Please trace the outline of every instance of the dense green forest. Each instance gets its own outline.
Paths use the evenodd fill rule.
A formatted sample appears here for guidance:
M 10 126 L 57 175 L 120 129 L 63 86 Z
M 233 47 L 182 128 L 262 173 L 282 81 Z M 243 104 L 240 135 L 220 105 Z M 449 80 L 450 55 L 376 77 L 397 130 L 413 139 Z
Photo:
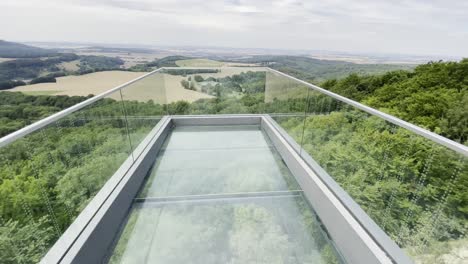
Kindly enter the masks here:
M 21 93 L 0 92 L 0 138 L 19 129 L 33 122 L 49 116 L 54 113 L 74 105 L 92 96 L 84 97 L 75 96 L 71 97 L 67 96 L 47 96 L 43 95 L 37 96 L 26 95 Z
M 119 58 L 108 57 L 102 56 L 80 56 L 79 72 L 84 73 L 91 71 L 96 71 L 108 69 L 115 69 L 124 64 L 123 60 Z
M 203 99 L 190 103 L 182 101 L 159 106 L 153 102 L 125 101 L 126 114 L 133 116 L 150 116 L 154 118 L 142 120 L 129 120 L 128 128 L 122 116 L 122 104 L 111 99 L 102 100 L 92 106 L 82 110 L 0 150 L 0 258 L 6 263 L 36 263 L 135 147 L 141 139 L 157 121 L 159 116 L 168 114 L 279 113 L 274 118 L 361 206 L 397 243 L 418 259 L 424 258 L 425 263 L 441 263 L 443 254 L 449 253 L 452 241 L 465 239 L 468 226 L 468 159 L 382 120 L 368 115 L 317 93 L 310 92 L 304 87 L 261 72 L 247 72 L 229 77 L 215 79 L 192 77 L 199 83 L 210 85 L 204 92 L 216 95 L 215 99 Z M 396 71 L 381 75 L 360 77 L 352 75 L 344 79 L 324 82 L 324 87 L 396 115 L 466 144 L 467 135 L 466 126 L 467 111 L 466 106 L 468 66 L 466 59 L 460 62 L 439 62 L 418 66 L 412 72 Z M 86 98 L 74 98 L 47 96 L 36 97 L 4 92 L 0 94 L 0 98 L 8 98 L 0 104 L 1 121 L 0 126 L 15 127 L 13 118 L 21 117 L 26 123 Z M 15 108 L 11 105 L 23 103 L 32 109 L 25 112 L 26 106 Z M 130 133 L 130 140 L 126 137 L 127 129 Z
M 375 107 L 410 122 L 426 128 L 458 142 L 465 143 L 468 139 L 468 58 L 458 62 L 433 62 L 416 67 L 413 71 L 396 71 L 374 76 L 360 76 L 353 74 L 341 80 L 330 80 L 323 83 L 322 87 L 370 106 Z

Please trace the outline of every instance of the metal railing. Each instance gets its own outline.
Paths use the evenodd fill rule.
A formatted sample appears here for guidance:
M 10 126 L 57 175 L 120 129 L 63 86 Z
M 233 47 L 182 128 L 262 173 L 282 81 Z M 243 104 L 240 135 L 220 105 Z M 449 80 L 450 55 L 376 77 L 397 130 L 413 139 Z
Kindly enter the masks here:
M 459 143 L 439 135 L 428 130 L 402 120 L 396 117 L 367 106 L 355 101 L 324 89 L 320 87 L 279 71 L 269 68 L 265 68 L 269 71 L 276 73 L 289 79 L 304 85 L 314 90 L 350 105 L 368 113 L 379 117 L 388 121 L 396 125 L 409 130 L 428 139 L 445 146 L 463 155 L 468 156 L 468 147 Z M 135 79 L 104 92 L 66 109 L 47 117 L 21 129 L 1 138 L 0 139 L 0 148 L 43 127 L 56 121 L 65 116 L 83 108 L 103 98 L 134 83 L 155 73 L 168 69 L 178 70 L 183 69 L 219 69 L 214 67 L 162 67 L 143 75 Z
M 404 184 L 414 181 L 415 192 L 408 196 L 406 201 L 414 205 L 418 204 L 422 191 L 428 186 L 428 178 L 433 176 L 431 168 L 434 158 L 446 155 L 450 158 L 459 156 L 459 161 L 453 169 L 448 171 L 452 176 L 447 178 L 453 186 L 465 172 L 468 147 L 390 115 L 276 70 L 268 68 L 255 68 L 256 71 L 265 71 L 265 94 L 270 93 L 270 99 L 263 97 L 263 104 L 274 107 L 276 102 L 285 102 L 289 100 L 297 107 L 277 115 L 271 113 L 278 129 L 289 135 L 289 142 L 335 195 L 383 250 L 397 263 L 406 263 L 410 261 L 393 240 L 402 236 L 402 231 L 396 235 L 391 235 L 392 240 L 384 231 L 387 224 L 384 220 L 372 221 L 373 214 L 369 217 L 367 208 L 369 204 L 360 202 L 362 198 L 355 189 L 363 186 L 380 184 L 385 177 L 394 178 L 395 184 Z M 314 120 L 333 115 L 335 113 L 350 114 L 355 115 L 358 120 L 366 120 L 372 118 L 381 119 L 384 123 L 378 124 L 386 128 L 374 128 L 386 130 L 391 135 L 401 133 L 407 142 L 414 140 L 428 146 L 429 151 L 416 149 L 403 150 L 395 159 L 400 159 L 424 152 L 423 156 L 413 156 L 424 166 L 413 166 L 409 169 L 396 168 L 389 176 L 378 176 L 370 183 L 365 179 L 356 184 L 350 184 L 342 177 L 344 169 L 352 170 L 357 168 L 348 168 L 327 164 L 325 157 L 326 151 L 311 153 L 307 135 L 311 131 Z M 145 118 L 146 112 L 131 113 L 131 103 L 137 105 L 142 102 L 146 102 L 147 97 L 140 100 L 125 98 L 123 93 L 131 89 L 147 78 L 156 74 L 163 76 L 166 70 L 226 69 L 228 68 L 192 67 L 165 67 L 153 71 L 142 76 L 91 98 L 21 129 L 0 139 L 0 148 L 4 148 L 32 134 L 43 133 L 42 129 L 52 126 L 62 129 L 58 124 L 72 115 L 93 106 L 105 99 L 116 95 L 115 102 L 111 106 L 122 111 L 116 116 L 125 124 L 118 127 L 127 139 L 130 150 L 126 152 L 136 160 L 138 153 L 134 154 L 140 139 L 149 133 L 146 129 L 137 140 L 132 139 L 136 133 L 132 131 L 132 123 Z M 421 205 L 415 209 L 408 209 L 405 213 L 404 219 L 411 219 L 414 210 L 438 210 L 436 222 L 440 221 L 449 196 L 454 190 L 444 190 L 439 202 L 434 204 L 434 208 Z M 390 191 L 388 201 L 382 201 L 386 208 L 381 208 L 384 215 L 390 217 L 401 194 Z M 387 167 L 402 165 L 391 159 L 391 155 L 383 151 L 381 162 L 382 168 L 368 168 L 383 174 Z M 165 109 L 158 114 L 182 114 L 168 110 L 170 103 L 164 94 L 160 95 L 162 103 L 153 103 Z M 97 114 L 103 125 L 110 120 L 108 111 L 104 114 Z M 76 117 L 73 122 L 87 123 L 93 118 Z M 43 199 L 47 200 L 49 211 L 54 215 L 52 206 L 46 194 L 42 194 Z M 270 114 L 266 107 L 262 110 L 246 114 Z M 348 135 L 360 135 L 355 128 L 349 128 Z M 292 130 L 287 127 L 287 122 L 297 122 Z M 26 149 L 31 157 L 37 154 L 34 149 Z M 423 236 L 421 247 L 425 247 L 429 242 Z M 166 83 L 162 83 L 158 89 L 167 90 Z M 321 104 L 328 106 L 312 111 L 313 106 L 317 108 Z M 10 163 L 9 158 L 4 158 L 4 167 Z M 22 204 L 26 212 L 31 211 L 27 204 Z M 34 176 L 40 175 L 42 168 L 38 168 Z M 387 142 L 379 144 L 383 146 L 392 145 Z M 347 120 L 337 125 L 348 125 Z M 153 127 L 155 120 L 146 126 Z M 362 118 L 360 111 L 368 115 Z M 406 242 L 397 241 L 400 246 Z M 64 130 L 71 128 L 63 125 Z M 438 227 L 433 223 L 432 229 Z M 186 115 L 195 114 L 189 111 Z M 240 70 L 247 72 L 249 68 Z M 420 136 L 428 141 L 417 138 Z M 234 96 L 227 99 L 233 100 Z M 323 139 L 323 143 L 329 142 Z

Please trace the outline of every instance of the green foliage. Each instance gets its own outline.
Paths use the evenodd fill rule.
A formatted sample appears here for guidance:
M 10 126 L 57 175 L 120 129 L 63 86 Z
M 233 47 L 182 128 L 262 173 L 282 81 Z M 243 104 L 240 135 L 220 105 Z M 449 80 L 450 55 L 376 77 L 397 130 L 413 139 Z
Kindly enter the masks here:
M 23 84 L 20 80 L 32 79 L 31 84 L 46 82 L 54 82 L 54 79 L 69 74 L 85 74 L 98 71 L 111 70 L 121 70 L 120 66 L 124 64 L 124 61 L 119 58 L 115 58 L 102 56 L 79 56 L 75 54 L 67 53 L 59 53 L 45 58 L 24 58 L 7 61 L 0 63 L 0 90 L 14 87 Z M 75 60 L 79 60 L 79 70 L 75 72 L 64 72 L 60 66 L 58 65 L 63 62 L 69 62 Z
M 0 82 L 0 90 L 4 90 L 12 88 L 19 86 L 23 86 L 27 84 L 23 81 L 3 81 L 5 82 Z
M 30 84 L 45 83 L 56 83 L 57 81 L 55 77 L 51 76 L 42 76 L 44 77 L 39 77 L 34 79 L 30 81 Z
M 4 220 L 0 219 L 0 258 L 2 263 L 38 263 L 41 259 L 44 251 L 53 240 L 56 235 L 50 226 L 48 218 L 44 216 L 35 220 L 30 218 L 31 223 L 25 224 L 20 224 L 19 222 L 10 220 L 4 222 Z
M 132 148 L 127 134 L 129 130 L 131 139 L 136 145 L 153 126 L 155 122 L 130 123 L 128 129 L 122 118 L 122 104 L 111 99 L 103 99 L 86 108 L 75 113 L 0 149 L 0 215 L 7 222 L 1 224 L 10 231 L 9 235 L 14 240 L 21 239 L 25 230 L 33 230 L 32 235 L 38 235 L 37 239 L 42 238 L 37 243 L 32 239 L 27 243 L 23 240 L 21 248 L 27 245 L 27 251 L 21 252 L 22 263 L 36 263 L 87 204 L 128 157 Z M 50 106 L 61 107 L 86 99 L 82 97 L 27 96 L 19 93 L 5 93 L 4 103 L 27 102 L 37 108 Z M 153 103 L 139 105 L 139 110 L 129 101 L 128 110 L 133 112 L 146 110 L 147 114 L 159 113 L 164 109 L 156 107 Z M 9 254 L 8 241 L 3 244 L 0 240 L 0 249 L 6 248 L 5 254 Z M 36 226 L 33 219 L 42 219 L 44 216 L 48 220 Z M 23 113 L 26 118 L 31 116 L 31 112 Z
M 189 82 L 188 81 L 184 79 L 185 80 L 181 80 L 181 84 L 185 89 L 189 89 Z
M 468 199 L 468 160 L 446 148 L 435 144 L 402 128 L 398 128 L 380 119 L 352 109 L 344 108 L 310 115 L 306 118 L 294 117 L 276 118 L 283 128 L 299 142 L 302 142 L 303 149 L 315 159 L 327 172 L 400 246 L 412 249 L 412 254 L 417 255 L 426 250 L 432 243 L 463 238 L 468 227 L 466 206 Z
M 322 86 L 327 89 L 354 100 L 361 101 L 365 104 L 382 110 L 410 122 L 426 128 L 458 142 L 465 143 L 468 139 L 468 105 L 468 58 L 458 62 L 433 62 L 416 67 L 413 72 L 397 71 L 375 76 L 360 76 L 353 74 L 341 80 L 332 80 L 324 82 Z
M 164 71 L 164 72 L 171 75 L 180 75 L 184 76 L 202 73 L 216 73 L 220 71 L 217 69 L 168 69 Z
M 468 229 L 468 160 L 447 149 L 382 120 L 352 109 L 328 97 L 307 91 L 303 86 L 293 86 L 289 83 L 277 83 L 276 91 L 265 91 L 265 73 L 247 72 L 224 78 L 206 78 L 196 85 L 211 84 L 204 92 L 216 95 L 215 99 L 203 99 L 190 103 L 182 101 L 161 105 L 151 102 L 125 101 L 125 107 L 128 115 L 155 117 L 166 114 L 285 113 L 274 118 L 354 199 L 400 246 L 407 248 L 416 255 L 438 243 L 463 238 Z M 105 99 L 62 120 L 0 150 L 0 213 L 1 217 L 0 257 L 14 263 L 13 245 L 21 243 L 29 246 L 22 254 L 25 263 L 35 263 L 66 228 L 125 159 L 136 145 L 154 125 L 157 119 L 145 122 L 136 120 L 126 123 L 121 119 L 122 105 L 111 99 Z M 466 142 L 467 94 L 467 59 L 457 63 L 433 63 L 417 67 L 414 72 L 397 71 L 378 76 L 363 76 L 352 75 L 342 80 L 331 80 L 323 84 L 326 88 L 377 107 L 462 142 Z M 19 93 L 1 92 L 0 97 L 0 134 L 4 135 L 45 116 L 85 99 L 81 97 L 41 96 L 29 96 Z M 253 226 L 259 225 L 256 215 L 263 221 L 271 221 L 264 211 L 244 207 L 231 213 L 237 216 L 232 226 L 236 234 L 229 243 L 238 252 L 249 252 L 249 248 L 241 243 L 250 236 L 249 230 L 241 223 L 249 223 Z M 321 256 L 331 263 L 337 263 L 333 250 L 320 241 L 315 242 L 322 245 Z M 273 225 L 272 229 L 263 230 L 279 241 L 285 239 Z M 246 255 L 240 254 L 234 257 L 241 262 Z M 257 240 L 261 245 L 269 246 L 266 240 Z M 127 129 L 130 133 L 131 146 L 126 135 Z M 304 119 L 304 109 L 308 109 L 308 115 Z M 310 232 L 317 232 L 310 223 Z M 285 252 L 290 249 L 286 247 L 278 249 Z
M 17 92 L 0 92 L 0 137 L 15 131 L 33 122 L 46 117 L 56 112 L 76 104 L 88 98 L 89 97 L 71 96 L 73 97 L 65 96 L 35 96 L 27 95 Z
M 79 69 L 80 74 L 88 73 L 96 71 L 108 70 L 113 69 L 119 69 L 122 64 L 123 66 L 124 62 L 122 59 L 118 58 L 109 57 L 103 56 L 80 56 L 80 62 L 79 66 L 80 70 Z
M 208 94 L 215 96 L 219 98 L 230 97 L 239 97 L 246 94 L 257 94 L 265 92 L 265 72 L 257 72 L 249 71 L 247 72 L 243 72 L 239 74 L 234 75 L 216 79 L 211 77 L 206 79 L 202 81 L 196 81 L 198 82 L 197 86 L 201 87 L 201 91 Z
M 204 78 L 200 75 L 195 75 L 194 78 L 195 81 L 198 82 L 203 82 L 204 80 Z
M 36 59 L 18 59 L 4 62 L 0 63 L 0 82 L 23 79 L 27 79 L 34 78 L 38 77 L 41 73 L 46 72 L 56 72 L 61 71 L 56 65 L 62 62 L 66 62 L 71 61 L 78 59 L 78 56 L 74 54 L 61 54 L 55 57 L 49 57 L 46 59 L 34 58 Z
M 190 90 L 194 90 L 194 86 L 193 83 L 186 80 L 181 80 L 181 85 L 186 89 Z

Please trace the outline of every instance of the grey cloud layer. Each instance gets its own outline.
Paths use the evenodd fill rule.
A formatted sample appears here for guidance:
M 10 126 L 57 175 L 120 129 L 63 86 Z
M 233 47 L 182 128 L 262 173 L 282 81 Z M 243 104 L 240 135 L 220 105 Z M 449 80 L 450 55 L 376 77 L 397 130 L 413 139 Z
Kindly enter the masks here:
M 0 24 L 11 24 L 10 28 L 0 27 L 0 37 L 12 39 L 87 41 L 139 43 L 173 45 L 196 45 L 279 48 L 290 49 L 323 49 L 353 51 L 416 53 L 426 53 L 468 56 L 468 5 L 465 1 L 441 0 L 420 1 L 348 0 L 272 0 L 219 0 L 215 1 L 197 0 L 18 0 L 0 3 Z

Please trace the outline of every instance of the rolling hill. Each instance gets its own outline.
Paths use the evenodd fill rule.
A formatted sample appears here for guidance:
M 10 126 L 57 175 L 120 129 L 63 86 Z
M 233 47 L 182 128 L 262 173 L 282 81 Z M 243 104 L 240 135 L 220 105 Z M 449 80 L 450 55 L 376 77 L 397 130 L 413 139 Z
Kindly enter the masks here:
M 20 43 L 4 41 L 5 40 L 0 40 L 0 57 L 7 58 L 32 58 L 45 57 L 50 56 L 57 55 L 57 51 L 46 49 L 25 45 Z
M 257 63 L 263 66 L 267 66 L 295 76 L 301 79 L 307 80 L 315 83 L 319 83 L 329 79 L 340 79 L 354 73 L 360 75 L 364 75 L 381 74 L 389 71 L 398 70 L 408 70 L 412 69 L 417 65 L 401 64 L 358 64 L 349 62 L 328 60 L 321 60 L 303 56 L 253 56 L 249 58 L 240 59 L 234 61 L 248 63 Z

